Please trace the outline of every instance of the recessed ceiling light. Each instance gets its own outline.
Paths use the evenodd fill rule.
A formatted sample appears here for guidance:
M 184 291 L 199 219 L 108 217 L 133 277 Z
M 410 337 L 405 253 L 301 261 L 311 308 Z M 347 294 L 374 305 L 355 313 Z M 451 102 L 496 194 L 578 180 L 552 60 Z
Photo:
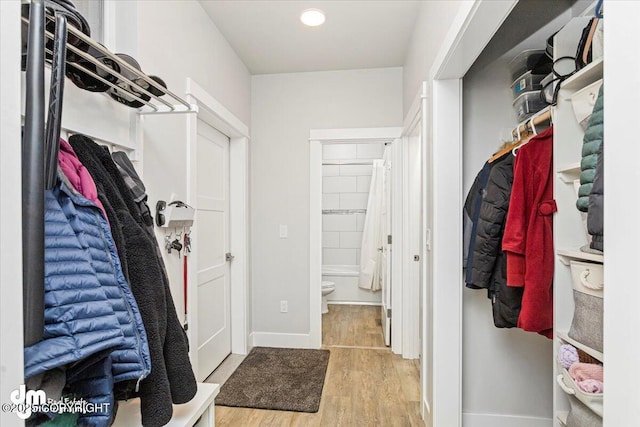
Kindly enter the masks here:
M 307 9 L 301 14 L 300 18 L 303 23 L 308 26 L 312 26 L 313 27 L 321 25 L 325 22 L 325 17 L 324 12 L 318 9 Z

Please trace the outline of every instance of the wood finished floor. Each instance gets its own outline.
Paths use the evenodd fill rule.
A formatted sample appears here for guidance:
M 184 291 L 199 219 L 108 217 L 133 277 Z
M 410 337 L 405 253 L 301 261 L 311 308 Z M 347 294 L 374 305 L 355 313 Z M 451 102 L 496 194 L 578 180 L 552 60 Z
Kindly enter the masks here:
M 380 349 L 384 344 L 381 331 L 379 337 L 375 337 L 375 326 L 379 331 L 380 307 L 331 305 L 328 314 L 323 315 L 323 347 L 331 351 L 320 407 L 318 413 L 305 413 L 216 406 L 216 426 L 244 427 L 331 426 L 424 426 L 420 413 L 419 369 L 417 360 L 404 360 L 401 356 L 393 354 L 388 348 Z M 242 361 L 242 356 L 231 355 L 206 381 L 222 384 Z
M 322 332 L 323 336 L 322 341 L 324 346 L 336 346 L 375 347 L 385 347 L 381 324 L 381 308 L 377 306 L 353 305 L 329 305 L 329 312 L 322 315 Z

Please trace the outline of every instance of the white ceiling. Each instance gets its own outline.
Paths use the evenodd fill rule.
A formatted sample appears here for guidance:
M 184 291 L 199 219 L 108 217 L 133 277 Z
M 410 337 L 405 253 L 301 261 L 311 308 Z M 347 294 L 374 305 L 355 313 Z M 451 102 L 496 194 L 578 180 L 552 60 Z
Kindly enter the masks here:
M 376 0 L 372 1 L 359 0 L 309 1 L 292 0 L 280 1 L 254 0 L 199 0 L 207 13 L 249 69 L 252 74 L 263 74 L 293 72 L 353 69 L 402 66 L 418 12 L 420 1 L 395 0 L 391 1 Z M 323 10 L 326 15 L 326 22 L 320 27 L 306 27 L 298 18 L 304 9 L 315 8 Z

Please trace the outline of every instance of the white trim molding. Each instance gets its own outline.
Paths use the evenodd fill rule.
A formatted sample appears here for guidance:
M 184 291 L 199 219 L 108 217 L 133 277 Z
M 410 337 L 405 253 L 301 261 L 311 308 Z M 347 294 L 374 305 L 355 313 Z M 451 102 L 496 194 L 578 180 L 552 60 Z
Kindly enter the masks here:
M 289 348 L 315 348 L 311 342 L 311 334 L 272 333 L 270 332 L 254 332 L 251 334 L 252 342 L 252 347 L 266 347 Z
M 249 280 L 250 276 L 249 251 L 249 131 L 245 124 L 192 79 L 187 78 L 187 97 L 189 102 L 197 106 L 197 114 L 189 114 L 188 127 L 188 146 L 191 166 L 196 163 L 195 147 L 197 139 L 197 120 L 200 119 L 230 138 L 229 152 L 230 172 L 229 190 L 230 222 L 229 226 L 230 238 L 230 250 L 234 257 L 230 265 L 231 335 L 231 351 L 235 354 L 247 354 L 253 344 L 249 332 L 250 326 L 248 322 L 250 311 Z M 194 280 L 190 281 L 189 304 L 189 323 L 194 326 L 188 330 L 193 336 L 197 336 L 197 327 L 195 323 L 197 306 L 197 291 Z M 192 200 L 195 196 L 195 174 L 191 173 L 187 185 L 187 190 Z M 195 366 L 193 370 L 197 371 L 197 352 L 191 351 Z M 196 342 L 192 337 L 191 342 Z
M 532 417 L 497 414 L 463 413 L 462 420 L 464 427 L 553 427 L 553 420 L 549 418 Z
M 462 317 L 463 313 L 462 296 L 462 211 L 463 207 L 462 180 L 463 163 L 462 154 L 462 79 L 517 3 L 517 0 L 493 1 L 487 0 L 463 3 L 446 37 L 430 71 L 429 81 L 432 85 L 430 105 L 431 119 L 431 132 L 428 136 L 432 155 L 429 166 L 432 176 L 432 231 L 433 335 L 432 339 L 433 363 L 431 383 L 432 398 L 430 419 L 425 418 L 426 426 L 444 426 L 459 427 L 463 425 L 462 412 Z
M 382 128 L 357 128 L 335 129 L 310 129 L 310 154 L 309 158 L 310 176 L 309 192 L 310 204 L 310 262 L 309 266 L 310 274 L 309 280 L 310 290 L 309 308 L 310 318 L 310 330 L 308 344 L 310 348 L 320 348 L 322 344 L 321 284 L 322 276 L 322 143 L 361 143 L 365 141 L 374 142 L 392 142 L 401 136 L 402 128 L 398 127 L 384 127 Z

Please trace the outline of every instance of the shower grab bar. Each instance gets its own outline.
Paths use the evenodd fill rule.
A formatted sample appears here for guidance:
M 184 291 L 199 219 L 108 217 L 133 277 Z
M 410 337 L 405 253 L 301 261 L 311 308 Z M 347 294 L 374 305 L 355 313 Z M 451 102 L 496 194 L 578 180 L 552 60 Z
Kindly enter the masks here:
M 322 210 L 322 214 L 334 214 L 338 215 L 357 214 L 366 214 L 367 210 L 365 209 L 329 209 L 327 210 Z
M 324 166 L 338 166 L 361 165 L 372 166 L 373 164 L 373 160 L 369 161 L 371 162 L 360 161 L 356 162 L 344 161 L 324 162 L 321 164 Z

